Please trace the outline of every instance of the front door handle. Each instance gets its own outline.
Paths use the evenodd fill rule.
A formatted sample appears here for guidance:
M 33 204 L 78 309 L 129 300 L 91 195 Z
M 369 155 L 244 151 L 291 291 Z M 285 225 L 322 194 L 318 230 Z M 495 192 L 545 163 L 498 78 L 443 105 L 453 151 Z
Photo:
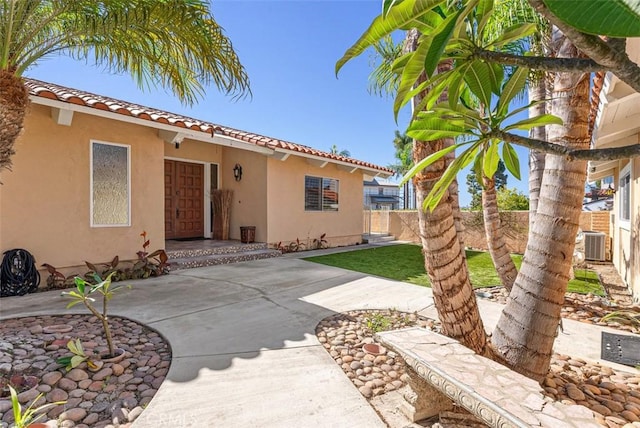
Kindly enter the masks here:
M 176 218 L 179 218 L 179 208 L 177 208 L 176 211 Z

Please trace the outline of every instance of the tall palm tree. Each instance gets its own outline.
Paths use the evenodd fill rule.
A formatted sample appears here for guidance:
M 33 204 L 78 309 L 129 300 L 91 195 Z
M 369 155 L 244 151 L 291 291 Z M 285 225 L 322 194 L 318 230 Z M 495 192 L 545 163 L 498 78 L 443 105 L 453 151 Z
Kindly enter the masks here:
M 412 152 L 413 139 L 405 134 L 396 130 L 393 142 L 395 150 L 396 163 L 389 165 L 389 168 L 394 171 L 396 177 L 402 177 L 410 170 L 413 165 Z M 410 209 L 410 194 L 409 181 L 406 181 L 403 186 L 403 209 Z
M 423 209 L 423 202 L 455 156 L 451 155 L 415 175 L 412 180 L 416 194 L 416 204 L 418 211 L 421 242 L 425 259 L 425 268 L 432 284 L 432 288 L 443 332 L 479 353 L 484 353 L 487 342 L 484 330 L 468 273 L 462 235 L 463 226 L 459 204 L 457 180 L 453 180 L 448 189 L 447 195 L 432 212 Z M 369 77 L 370 91 L 382 95 L 397 92 L 400 77 L 392 69 L 393 62 L 403 54 L 416 51 L 421 33 L 415 28 L 406 32 L 405 38 L 400 47 L 388 36 L 372 44 L 381 60 Z M 433 142 L 413 140 L 412 149 L 412 162 L 416 163 L 443 148 L 453 144 L 453 139 L 448 138 Z M 426 91 L 414 96 L 411 102 L 414 109 L 418 108 Z M 438 72 L 442 73 L 454 66 L 451 61 L 438 67 Z M 426 76 L 423 72 L 416 85 L 426 80 Z M 452 266 L 456 274 L 451 274 Z M 442 96 L 446 98 L 446 90 Z M 457 318 L 451 314 L 459 314 Z
M 526 47 L 519 43 L 511 46 L 520 52 L 526 49 L 538 56 L 549 56 L 550 50 L 551 27 L 547 20 L 536 12 L 527 0 L 500 0 L 495 2 L 492 18 L 486 27 L 492 34 L 500 34 L 513 25 L 521 23 L 532 23 L 536 25 L 536 32 L 526 39 Z M 529 218 L 530 228 L 534 224 L 537 209 L 540 190 L 545 163 L 545 154 L 539 151 L 531 150 L 529 154 L 529 195 L 530 201 Z M 541 71 L 531 70 L 527 88 L 529 102 L 542 101 L 549 98 L 553 80 L 549 74 Z M 529 110 L 529 117 L 536 117 L 551 111 L 546 102 L 540 102 L 532 106 Z M 546 128 L 542 126 L 532 128 L 529 133 L 529 137 L 542 141 L 546 141 Z
M 521 40 L 506 46 L 507 50 L 514 51 L 521 54 L 528 50 L 540 53 L 545 50 L 547 43 L 549 24 L 532 9 L 527 0 L 495 0 L 493 12 L 485 28 L 485 34 L 489 39 L 494 38 L 502 34 L 510 27 L 516 24 L 527 23 L 535 23 L 538 30 L 526 40 L 526 45 Z M 517 269 L 508 251 L 499 214 L 495 182 L 495 178 L 483 176 L 482 202 L 485 231 L 488 247 L 495 267 L 502 284 L 507 290 L 511 290 L 517 274 Z M 531 150 L 530 157 L 530 163 L 529 188 L 532 201 L 530 208 L 530 222 L 534 222 L 544 163 L 545 155 Z M 544 73 L 531 72 L 528 87 L 529 102 L 536 101 L 541 101 L 547 98 Z M 529 117 L 536 117 L 546 112 L 545 103 L 541 102 L 530 108 Z M 545 140 L 545 127 L 535 127 L 530 132 L 530 137 Z
M 169 89 L 186 104 L 191 105 L 204 94 L 206 86 L 213 84 L 225 93 L 238 96 L 249 92 L 249 80 L 230 42 L 214 19 L 206 0 L 170 0 L 164 1 L 132 0 L 0 0 L 0 171 L 10 166 L 14 143 L 22 129 L 28 101 L 28 94 L 22 79 L 23 74 L 43 58 L 63 54 L 79 60 L 89 61 L 116 73 L 130 73 L 140 87 L 161 86 Z
M 420 235 L 427 273 L 431 282 L 434 301 L 444 334 L 457 340 L 479 354 L 486 354 L 487 340 L 476 299 L 470 279 L 460 228 L 460 213 L 457 195 L 457 183 L 449 187 L 445 195 L 432 211 L 423 209 L 424 201 L 450 164 L 451 158 L 445 157 L 417 173 L 413 178 L 418 209 Z M 453 138 L 445 138 L 427 142 L 413 139 L 413 161 L 417 163 L 438 151 L 454 144 Z M 407 32 L 404 50 L 408 52 L 417 50 L 420 34 L 417 29 L 412 29 Z M 437 68 L 438 74 L 451 70 L 454 62 L 448 60 L 440 63 Z M 420 105 L 426 91 L 415 95 L 411 101 L 413 110 Z M 417 85 L 427 80 L 424 71 L 419 78 Z M 442 101 L 447 100 L 448 95 L 446 89 L 441 96 Z
M 498 357 L 516 370 L 534 379 L 541 380 L 547 373 L 568 281 L 581 209 L 586 177 L 586 161 L 570 160 L 560 156 L 547 154 L 536 219 L 531 230 L 521 268 L 500 319 L 492 336 L 492 347 L 498 351 Z M 588 125 L 590 73 L 556 73 L 551 113 L 563 119 L 563 125 L 553 125 L 547 131 L 547 140 L 575 149 L 589 149 Z M 578 58 L 578 50 L 564 35 L 558 45 L 557 57 Z

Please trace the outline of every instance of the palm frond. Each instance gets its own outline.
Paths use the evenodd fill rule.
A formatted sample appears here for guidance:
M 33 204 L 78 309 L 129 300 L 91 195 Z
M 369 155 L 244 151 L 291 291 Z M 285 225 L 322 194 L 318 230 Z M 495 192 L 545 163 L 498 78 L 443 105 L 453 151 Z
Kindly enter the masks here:
M 370 93 L 380 96 L 392 96 L 396 94 L 401 76 L 393 71 L 393 62 L 400 57 L 402 53 L 402 43 L 396 43 L 393 39 L 391 35 L 387 35 L 374 44 L 374 53 L 369 61 L 373 69 L 369 76 L 369 82 L 368 89 Z
M 214 85 L 226 94 L 237 96 L 250 94 L 248 77 L 231 43 L 211 14 L 208 2 L 201 0 L 36 0 L 22 1 L 0 0 L 0 39 L 3 44 L 0 54 L 0 68 L 13 71 L 20 76 L 39 60 L 57 53 L 67 54 L 76 59 L 91 62 L 111 72 L 130 74 L 141 88 L 160 87 L 169 88 L 184 104 L 192 105 L 201 97 L 208 86 Z

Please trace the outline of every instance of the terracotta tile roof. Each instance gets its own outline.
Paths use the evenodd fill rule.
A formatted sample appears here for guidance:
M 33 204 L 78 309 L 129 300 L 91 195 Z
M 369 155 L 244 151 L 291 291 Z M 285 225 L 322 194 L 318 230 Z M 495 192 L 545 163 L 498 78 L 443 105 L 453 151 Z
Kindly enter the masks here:
M 49 99 L 96 109 L 155 122 L 206 133 L 227 136 L 244 142 L 271 149 L 282 149 L 351 164 L 387 173 L 394 174 L 391 169 L 355 159 L 345 157 L 315 149 L 311 147 L 223 126 L 208 122 L 119 100 L 112 98 L 29 78 L 24 78 L 25 84 L 31 96 Z
M 589 128 L 588 129 L 590 138 L 592 136 L 594 129 L 600 102 L 600 94 L 602 90 L 604 83 L 606 74 L 603 70 L 595 73 L 591 90 L 590 109 L 588 124 Z

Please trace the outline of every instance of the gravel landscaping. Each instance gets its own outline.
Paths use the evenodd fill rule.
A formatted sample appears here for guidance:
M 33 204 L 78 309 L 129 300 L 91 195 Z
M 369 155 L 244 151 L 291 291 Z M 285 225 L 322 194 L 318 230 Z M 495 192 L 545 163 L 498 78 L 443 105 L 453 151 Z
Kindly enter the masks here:
M 392 310 L 363 310 L 337 314 L 323 320 L 317 326 L 316 333 L 319 340 L 363 396 L 368 399 L 406 387 L 404 364 L 401 358 L 393 352 L 382 349 L 379 356 L 365 352 L 364 345 L 375 342 L 373 336 L 375 331 L 390 330 L 413 326 L 419 326 L 439 332 L 439 322 L 415 315 Z M 621 428 L 640 427 L 640 373 L 629 367 L 629 372 L 622 372 L 596 363 L 592 363 L 565 355 L 553 355 L 550 371 L 543 385 L 547 394 L 557 400 L 567 404 L 581 404 L 593 410 L 602 426 L 612 428 Z M 439 426 L 437 420 L 424 426 Z
M 23 405 L 31 402 L 42 394 L 35 406 L 58 401 L 67 401 L 64 405 L 55 406 L 48 411 L 44 420 L 55 421 L 52 426 L 69 427 L 129 427 L 151 400 L 166 377 L 171 361 L 171 353 L 168 343 L 156 332 L 147 327 L 128 319 L 115 317 L 109 319 L 115 345 L 125 351 L 124 359 L 118 362 L 105 362 L 95 371 L 88 370 L 86 362 L 68 371 L 55 361 L 60 357 L 71 354 L 66 345 L 69 340 L 79 338 L 87 354 L 91 353 L 102 354 L 108 350 L 101 325 L 94 316 L 82 315 L 62 315 L 30 317 L 3 320 L 0 325 L 0 426 L 7 427 L 13 419 L 7 384 L 17 387 L 20 401 Z M 63 333 L 54 331 L 64 330 L 66 326 L 72 327 L 71 331 Z

